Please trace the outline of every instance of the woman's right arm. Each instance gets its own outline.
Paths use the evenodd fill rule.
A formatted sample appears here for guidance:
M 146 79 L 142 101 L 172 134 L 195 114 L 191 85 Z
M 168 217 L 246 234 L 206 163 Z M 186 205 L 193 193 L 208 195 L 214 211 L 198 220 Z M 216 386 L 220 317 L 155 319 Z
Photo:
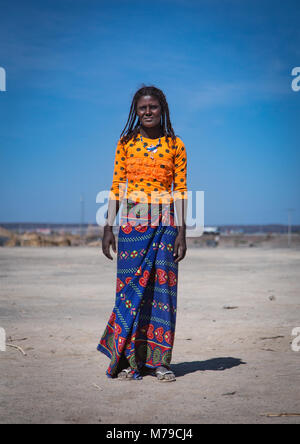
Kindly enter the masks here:
M 104 233 L 102 241 L 102 250 L 105 256 L 110 259 L 113 259 L 110 253 L 110 247 L 111 245 L 113 250 L 116 254 L 116 244 L 115 237 L 112 230 L 114 225 L 114 222 L 119 210 L 120 204 L 123 199 L 126 187 L 127 176 L 126 163 L 126 155 L 124 147 L 119 141 L 116 149 L 112 186 L 110 191 L 107 215 L 106 223 L 104 227 Z
M 112 258 L 110 251 L 110 247 L 111 245 L 114 252 L 115 254 L 116 252 L 116 244 L 115 237 L 112 230 L 114 220 L 119 210 L 120 205 L 119 201 L 114 201 L 110 199 L 109 201 L 108 208 L 108 212 L 107 219 L 106 223 L 104 227 L 104 232 L 102 242 L 102 250 L 104 255 L 109 259 L 113 260 L 113 256 Z

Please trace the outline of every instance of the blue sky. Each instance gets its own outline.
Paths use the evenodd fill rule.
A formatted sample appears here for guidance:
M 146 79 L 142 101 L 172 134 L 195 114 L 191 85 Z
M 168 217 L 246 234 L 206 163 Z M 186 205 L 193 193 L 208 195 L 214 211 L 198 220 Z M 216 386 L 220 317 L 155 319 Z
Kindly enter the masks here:
M 144 2 L 132 0 L 108 1 L 96 0 L 0 1 L 0 66 L 5 67 L 7 78 L 7 92 L 0 92 L 0 222 L 80 222 L 80 195 L 84 194 L 86 222 L 94 223 L 97 209 L 96 198 L 97 192 L 111 187 L 115 146 L 126 122 L 133 94 L 143 84 L 153 84 L 164 90 L 169 103 L 173 128 L 186 144 L 188 157 L 188 189 L 205 191 L 205 224 L 246 224 L 287 223 L 287 208 L 293 208 L 293 223 L 300 224 L 299 126 L 300 94 L 291 89 L 293 67 L 300 66 L 300 10 L 298 1 L 257 0 L 155 0 Z

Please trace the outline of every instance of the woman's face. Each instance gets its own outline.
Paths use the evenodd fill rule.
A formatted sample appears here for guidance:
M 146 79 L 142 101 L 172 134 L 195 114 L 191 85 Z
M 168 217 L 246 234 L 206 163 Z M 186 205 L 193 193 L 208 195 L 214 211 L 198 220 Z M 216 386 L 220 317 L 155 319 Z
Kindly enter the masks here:
M 138 100 L 137 105 L 137 114 L 139 118 L 140 122 L 144 127 L 151 128 L 160 125 L 161 117 L 161 107 L 158 100 L 153 96 L 143 96 Z

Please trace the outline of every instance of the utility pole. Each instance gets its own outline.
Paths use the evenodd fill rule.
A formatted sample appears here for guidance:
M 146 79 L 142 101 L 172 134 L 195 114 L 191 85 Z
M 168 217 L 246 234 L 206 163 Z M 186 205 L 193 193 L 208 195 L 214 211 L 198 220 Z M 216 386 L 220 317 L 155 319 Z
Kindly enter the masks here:
M 81 237 L 83 237 L 84 231 L 84 207 L 85 201 L 84 203 L 84 198 L 83 194 L 81 194 L 80 199 L 81 214 L 80 223 L 80 233 Z
M 296 210 L 292 208 L 288 208 L 290 209 L 287 209 L 288 213 L 288 245 L 289 249 L 291 247 L 292 233 L 292 212 Z

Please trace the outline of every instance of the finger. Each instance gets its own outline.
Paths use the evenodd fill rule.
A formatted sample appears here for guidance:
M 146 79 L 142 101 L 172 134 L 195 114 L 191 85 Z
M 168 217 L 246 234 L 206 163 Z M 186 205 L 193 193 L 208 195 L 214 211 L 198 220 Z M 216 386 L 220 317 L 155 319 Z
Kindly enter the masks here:
M 179 254 L 177 258 L 175 260 L 176 264 L 177 263 L 183 259 L 185 257 L 186 249 L 180 246 L 179 249 Z
M 180 262 L 183 258 L 184 257 L 180 255 L 180 256 L 177 257 L 174 262 L 176 263 Z
M 181 252 L 181 248 L 180 245 L 177 247 L 176 254 L 174 262 L 177 263 L 179 260 Z
M 113 260 L 113 258 L 110 253 L 109 251 L 105 253 L 105 255 L 108 259 Z
M 174 248 L 173 257 L 177 257 L 178 255 L 178 243 L 175 242 L 174 244 Z
M 106 255 L 106 257 L 110 259 L 111 260 L 113 260 L 113 258 L 110 253 L 109 251 Z
M 115 238 L 113 238 L 112 243 L 112 248 L 114 252 L 115 254 L 116 252 L 116 245 Z
M 103 248 L 103 252 L 106 257 L 111 260 L 113 260 L 113 259 L 110 253 L 110 246 L 108 246 L 110 245 L 106 246 Z
M 182 259 L 182 256 L 180 254 L 175 258 L 174 262 L 177 263 Z

